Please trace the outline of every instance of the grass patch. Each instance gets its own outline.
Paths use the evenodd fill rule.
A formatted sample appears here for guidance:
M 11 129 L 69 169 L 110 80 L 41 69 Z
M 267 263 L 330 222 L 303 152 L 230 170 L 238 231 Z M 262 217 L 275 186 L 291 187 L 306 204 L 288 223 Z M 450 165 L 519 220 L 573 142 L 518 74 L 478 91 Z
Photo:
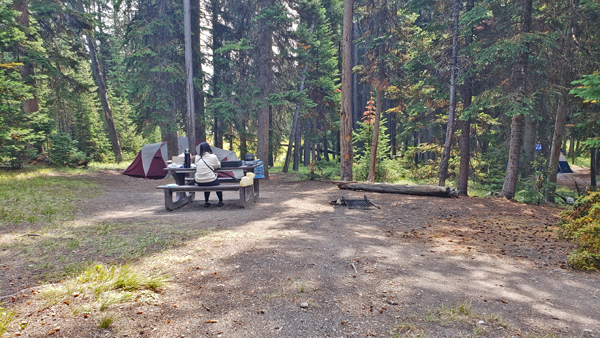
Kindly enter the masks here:
M 99 320 L 98 327 L 102 329 L 108 329 L 110 326 L 114 321 L 115 320 L 113 316 L 109 314 L 106 314 Z
M 1 336 L 8 331 L 8 327 L 12 321 L 15 317 L 15 315 L 12 311 L 8 310 L 7 310 L 1 306 L 3 304 L 0 304 L 0 336 Z
M 88 268 L 77 277 L 70 280 L 58 286 L 50 287 L 44 290 L 42 295 L 47 299 L 50 304 L 54 304 L 66 301 L 73 298 L 75 294 L 82 299 L 89 298 L 101 311 L 106 309 L 112 305 L 132 300 L 136 291 L 147 290 L 155 291 L 165 284 L 165 277 L 159 274 L 149 275 L 142 273 L 136 271 L 127 265 L 106 267 L 102 265 L 96 265 Z
M 30 223 L 64 221 L 73 218 L 76 202 L 80 200 L 83 190 L 94 188 L 96 184 L 87 180 L 83 177 L 73 176 L 61 176 L 61 171 L 44 168 L 38 168 L 34 170 L 22 170 L 18 171 L 8 170 L 0 170 L 0 222 L 9 224 Z M 85 196 L 93 196 L 93 193 L 86 193 Z
M 451 322 L 458 321 L 467 321 L 472 319 L 473 315 L 471 302 L 466 300 L 453 307 L 449 307 L 444 304 L 441 306 L 429 312 L 426 316 L 426 321 L 438 321 L 444 326 Z

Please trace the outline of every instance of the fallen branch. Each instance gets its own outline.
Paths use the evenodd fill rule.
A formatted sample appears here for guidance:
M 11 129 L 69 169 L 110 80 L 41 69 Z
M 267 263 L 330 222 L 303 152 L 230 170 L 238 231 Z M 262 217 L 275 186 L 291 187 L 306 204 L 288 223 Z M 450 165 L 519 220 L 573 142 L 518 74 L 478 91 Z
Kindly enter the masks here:
M 451 197 L 458 197 L 458 193 L 454 188 L 428 185 L 401 185 L 382 183 L 354 182 L 332 181 L 332 183 L 337 184 L 339 189 L 358 190 L 385 193 L 407 194 L 411 195 L 428 196 Z

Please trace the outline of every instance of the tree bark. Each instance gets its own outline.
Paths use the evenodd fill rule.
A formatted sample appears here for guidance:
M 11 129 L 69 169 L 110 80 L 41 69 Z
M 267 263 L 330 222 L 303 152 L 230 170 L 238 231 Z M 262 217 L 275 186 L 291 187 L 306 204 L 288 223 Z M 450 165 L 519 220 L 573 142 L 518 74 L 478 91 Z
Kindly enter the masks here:
M 257 50 L 257 84 L 260 89 L 259 97 L 261 104 L 258 110 L 257 155 L 262 160 L 268 163 L 269 159 L 269 128 L 270 124 L 269 117 L 269 104 L 268 100 L 271 92 L 272 71 L 272 29 L 268 22 L 271 19 L 263 18 L 258 21 Z M 264 10 L 274 5 L 274 0 L 260 0 L 260 9 Z M 267 164 L 264 167 L 264 175 L 267 180 L 269 177 Z
M 597 178 L 596 180 L 597 172 L 597 162 L 598 153 L 597 148 L 590 148 L 591 155 L 590 158 L 590 181 L 591 187 L 596 188 L 597 188 Z
M 459 173 L 457 185 L 458 194 L 468 196 L 468 184 L 471 153 L 471 146 L 470 142 L 471 132 L 471 119 L 467 119 L 460 122 L 461 134 L 459 142 L 460 144 L 460 158 Z M 472 103 L 473 89 L 473 85 L 469 67 L 465 71 L 466 75 L 463 87 L 463 111 L 467 111 Z M 473 33 L 470 29 L 465 36 L 465 50 L 473 41 Z M 466 9 L 467 12 L 471 11 L 474 7 L 474 0 L 467 0 Z
M 371 155 L 369 172 L 367 180 L 369 182 L 375 182 L 375 173 L 377 158 L 377 153 L 379 137 L 380 121 L 381 114 L 384 89 L 381 87 L 377 89 L 377 95 L 376 110 L 375 114 L 373 135 L 371 147 Z
M 369 191 L 383 193 L 389 193 L 404 194 L 426 196 L 453 197 L 458 196 L 454 188 L 430 185 L 401 185 L 382 183 L 370 183 L 366 182 L 362 183 L 339 181 L 333 183 L 338 184 L 339 189 L 356 190 Z
M 219 0 L 211 0 L 211 12 L 212 34 L 213 71 L 212 85 L 213 93 L 213 97 L 216 98 L 220 97 L 219 87 L 221 80 L 222 61 L 215 51 L 222 47 L 223 33 L 223 28 L 219 20 L 219 15 L 221 11 Z M 213 123 L 214 147 L 223 148 L 223 128 L 221 119 L 218 112 L 214 111 Z M 267 162 L 267 155 L 262 160 Z M 265 168 L 269 166 L 266 164 Z
M 518 182 L 519 165 L 520 151 L 522 139 L 522 133 L 523 115 L 517 115 L 512 118 L 511 130 L 509 148 L 509 156 L 504 184 L 503 186 L 502 195 L 509 199 L 513 199 L 516 191 L 516 186 Z M 529 93 L 527 86 L 529 46 L 530 45 L 526 44 L 527 50 L 519 53 L 518 62 L 520 68 L 516 75 L 515 83 L 519 86 L 517 92 L 519 101 Z M 521 33 L 527 33 L 531 31 L 532 15 L 532 0 L 523 0 L 521 16 Z
M 114 122 L 112 112 L 107 95 L 107 89 L 102 75 L 100 71 L 96 51 L 95 44 L 92 37 L 84 35 L 84 40 L 86 40 L 89 51 L 90 58 L 92 62 L 91 67 L 93 76 L 97 86 L 97 91 L 100 98 L 103 109 L 109 135 L 109 139 L 111 143 L 116 162 L 118 163 L 123 161 L 122 153 L 117 131 Z
M 194 85 L 195 91 L 194 97 L 195 117 L 195 135 L 197 141 L 202 142 L 206 142 L 205 113 L 204 92 L 202 85 L 204 82 L 204 73 L 202 69 L 203 56 L 201 48 L 200 25 L 200 16 L 201 12 L 199 0 L 191 0 L 191 14 L 192 44 L 193 64 L 195 83 L 199 85 Z
M 538 101 L 539 112 L 542 118 L 539 122 L 539 132 L 541 151 L 545 159 L 550 159 L 550 138 L 549 123 L 550 117 L 548 113 L 547 105 L 545 100 L 542 99 Z
M 192 155 L 195 155 L 196 151 L 196 126 L 195 128 L 196 114 L 194 97 L 195 91 L 193 81 L 193 73 L 194 75 L 192 60 L 193 62 L 192 53 L 192 35 L 190 5 L 190 0 L 183 0 L 184 4 L 184 29 L 185 51 L 186 90 L 186 107 L 187 111 L 186 130 L 189 150 Z
M 550 184 L 547 197 L 550 202 L 554 202 L 556 187 L 558 168 L 562 141 L 564 134 L 567 112 L 568 109 L 566 99 L 567 101 L 567 93 L 563 91 L 561 101 L 559 102 L 555 125 L 555 129 L 552 144 L 549 165 L 548 181 Z
M 352 118 L 352 45 L 351 39 L 352 35 L 353 0 L 345 0 L 344 3 L 343 29 L 342 44 L 343 53 L 342 58 L 342 74 L 341 85 L 342 95 L 340 117 L 340 176 L 342 181 L 351 181 L 353 177 L 353 169 Z
M 19 67 L 21 77 L 26 84 L 35 88 L 36 84 L 34 65 L 27 57 L 25 49 L 20 45 L 17 50 L 18 54 L 18 60 L 23 63 L 23 66 Z M 27 40 L 33 40 L 28 30 L 30 26 L 30 22 L 28 8 L 27 0 L 14 0 L 13 9 L 21 13 L 16 19 L 17 23 L 26 28 L 27 30 L 25 33 L 27 37 Z M 23 100 L 23 110 L 27 116 L 28 115 L 39 110 L 39 101 L 35 91 L 32 99 Z
M 352 98 L 353 108 L 352 106 L 353 118 L 353 130 L 356 130 L 358 127 L 358 122 L 360 119 L 360 110 L 358 100 L 358 74 L 353 72 L 352 77 L 352 87 L 353 93 Z M 358 18 L 355 18 L 355 22 L 353 22 L 353 36 L 352 51 L 353 67 L 358 66 L 358 43 L 354 42 L 359 38 L 358 25 Z
M 312 129 L 311 122 L 308 118 L 305 122 L 304 135 L 305 135 L 304 140 L 304 159 L 303 163 L 306 168 L 309 165 L 311 161 L 310 156 L 311 142 L 312 144 L 311 139 L 309 134 Z
M 536 125 L 531 116 L 526 116 L 524 119 L 524 130 L 523 139 L 524 157 L 522 165 L 524 174 L 529 176 L 532 172 L 532 166 L 534 159 L 535 155 L 536 139 Z
M 300 157 L 301 147 L 301 138 L 302 126 L 299 119 L 298 119 L 297 123 L 297 127 L 295 133 L 294 147 L 293 158 L 293 170 L 298 172 L 299 168 Z
M 439 185 L 444 187 L 447 178 L 450 155 L 454 130 L 454 118 L 456 107 L 456 80 L 457 70 L 458 44 L 458 38 L 459 30 L 458 25 L 459 19 L 460 3 L 458 0 L 454 0 L 453 7 L 453 41 L 452 46 L 451 69 L 450 98 L 450 103 L 447 128 L 445 141 L 439 169 Z
M 506 175 L 502 191 L 502 195 L 509 199 L 513 199 L 516 191 L 516 187 L 518 180 L 519 159 L 522 134 L 523 115 L 517 115 L 512 118 L 509 154 L 506 172 Z

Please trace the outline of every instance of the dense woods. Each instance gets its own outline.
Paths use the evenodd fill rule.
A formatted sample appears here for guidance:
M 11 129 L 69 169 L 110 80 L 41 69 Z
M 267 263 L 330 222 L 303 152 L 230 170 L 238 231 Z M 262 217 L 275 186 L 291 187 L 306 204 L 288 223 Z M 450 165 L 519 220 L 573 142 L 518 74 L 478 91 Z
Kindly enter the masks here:
M 534 192 L 554 201 L 560 150 L 570 159 L 585 157 L 594 173 L 599 170 L 600 126 L 600 3 L 596 0 L 527 0 L 515 1 L 481 0 L 451 1 L 405 0 L 190 0 L 188 63 L 192 63 L 193 82 L 186 83 L 184 0 L 0 0 L 0 164 L 15 167 L 40 162 L 76 166 L 92 161 L 118 162 L 131 160 L 144 143 L 168 141 L 170 157 L 177 154 L 177 136 L 187 135 L 242 154 L 255 153 L 270 166 L 283 166 L 283 171 L 297 171 L 302 165 L 318 177 L 320 168 L 335 167 L 341 181 L 366 180 L 372 182 L 410 180 L 456 186 L 460 193 L 467 194 L 472 185 L 513 198 L 521 191 Z

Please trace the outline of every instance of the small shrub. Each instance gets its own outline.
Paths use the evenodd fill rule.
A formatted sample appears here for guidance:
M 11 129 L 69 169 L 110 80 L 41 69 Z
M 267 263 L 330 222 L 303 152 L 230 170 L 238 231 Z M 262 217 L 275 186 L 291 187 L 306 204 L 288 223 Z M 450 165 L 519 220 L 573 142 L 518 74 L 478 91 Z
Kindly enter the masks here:
M 62 166 L 78 167 L 87 164 L 89 158 L 82 152 L 77 149 L 77 141 L 73 140 L 70 135 L 63 133 L 57 133 L 51 138 L 52 142 L 52 146 L 49 153 L 49 157 L 52 162 L 57 165 Z
M 562 238 L 569 239 L 575 242 L 578 246 L 575 252 L 571 253 L 568 258 L 569 263 L 573 268 L 581 270 L 592 270 L 597 271 L 600 267 L 600 192 L 593 192 L 588 195 L 577 200 L 572 210 L 562 213 L 561 216 L 559 234 Z
M 101 318 L 98 324 L 98 327 L 102 329 L 106 329 L 110 327 L 110 326 L 114 321 L 114 319 L 112 315 L 108 315 L 108 314 Z

